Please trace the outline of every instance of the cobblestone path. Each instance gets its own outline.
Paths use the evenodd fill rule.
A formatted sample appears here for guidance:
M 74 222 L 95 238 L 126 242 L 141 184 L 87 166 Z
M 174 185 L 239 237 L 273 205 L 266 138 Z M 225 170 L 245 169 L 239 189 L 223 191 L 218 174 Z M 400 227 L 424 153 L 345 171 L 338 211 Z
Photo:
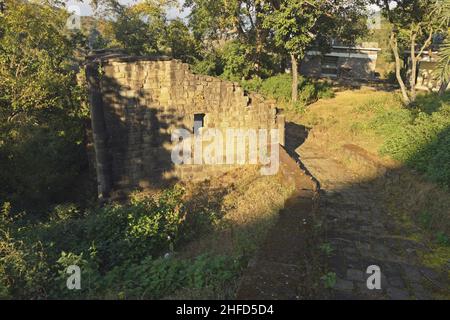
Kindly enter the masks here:
M 408 231 L 402 229 L 401 225 L 396 224 L 384 204 L 380 194 L 384 184 L 395 182 L 396 174 L 387 172 L 377 179 L 366 181 L 323 152 L 308 141 L 297 150 L 303 163 L 312 175 L 321 183 L 320 212 L 326 218 L 327 230 L 327 240 L 332 250 L 329 259 L 329 271 L 336 273 L 336 283 L 334 287 L 332 297 L 336 299 L 389 299 L 400 300 L 436 298 L 440 294 L 448 294 L 449 284 L 448 274 L 436 271 L 422 265 L 419 259 L 421 253 L 427 252 L 428 248 L 423 244 L 408 237 Z M 371 276 L 367 273 L 367 268 L 374 265 L 381 269 L 381 290 L 368 290 L 367 279 Z
M 298 125 L 288 122 L 286 134 L 286 149 L 291 160 L 282 159 L 282 168 L 286 177 L 292 176 L 296 183 L 296 191 L 280 214 L 279 221 L 269 234 L 258 255 L 243 275 L 237 299 L 361 299 L 424 300 L 449 297 L 450 291 L 449 270 L 434 270 L 421 263 L 420 256 L 430 252 L 430 248 L 412 237 L 411 229 L 407 229 L 396 221 L 384 202 L 383 197 L 387 185 L 397 183 L 400 178 L 398 172 L 387 170 L 374 160 L 375 156 L 354 145 L 342 151 L 350 153 L 350 157 L 376 174 L 371 178 L 353 171 L 326 152 L 315 139 L 307 139 L 306 129 Z M 381 272 L 381 289 L 368 290 L 367 281 L 371 275 L 366 270 L 371 266 L 378 266 Z M 335 282 L 331 289 L 319 289 L 324 283 L 317 284 L 317 270 L 329 272 Z M 311 227 L 315 216 L 323 220 L 326 234 L 317 239 Z M 326 261 L 317 261 L 314 248 L 324 244 L 328 247 Z M 297 170 L 294 159 L 299 159 L 304 170 Z M 312 201 L 311 197 L 317 197 L 316 187 L 320 185 L 319 200 Z M 312 187 L 311 176 L 316 183 Z M 317 263 L 323 264 L 318 268 Z

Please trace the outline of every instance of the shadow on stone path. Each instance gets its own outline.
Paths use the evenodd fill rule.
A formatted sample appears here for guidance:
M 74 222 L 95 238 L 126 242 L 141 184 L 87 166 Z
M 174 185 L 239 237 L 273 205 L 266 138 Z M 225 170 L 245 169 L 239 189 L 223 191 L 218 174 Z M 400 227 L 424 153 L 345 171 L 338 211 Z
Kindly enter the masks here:
M 448 294 L 449 283 L 446 275 L 422 265 L 418 257 L 420 253 L 427 252 L 428 248 L 423 244 L 407 237 L 408 233 L 390 217 L 389 210 L 385 208 L 381 194 L 386 183 L 392 183 L 389 179 L 397 173 L 381 169 L 380 176 L 372 180 L 366 181 L 324 152 L 313 143 L 307 142 L 296 151 L 301 155 L 301 160 L 311 173 L 321 183 L 320 214 L 326 218 L 327 230 L 327 241 L 333 250 L 329 258 L 329 270 L 337 275 L 332 297 L 336 299 L 386 299 L 403 300 L 416 299 L 420 300 L 436 298 L 440 294 Z M 366 283 L 369 276 L 366 272 L 368 267 L 374 265 L 381 268 L 381 290 L 369 290 Z M 377 166 L 366 151 L 356 146 L 352 146 L 351 151 L 359 157 L 365 158 L 367 165 Z
M 424 300 L 438 298 L 449 293 L 450 284 L 447 274 L 431 269 L 421 264 L 419 255 L 430 250 L 425 245 L 408 237 L 408 232 L 396 223 L 385 206 L 381 195 L 386 184 L 399 180 L 398 173 L 389 171 L 374 160 L 376 156 L 369 154 L 358 146 L 350 145 L 342 152 L 347 152 L 374 171 L 377 177 L 372 179 L 362 177 L 334 159 L 321 148 L 314 139 L 308 139 L 307 128 L 291 123 L 286 126 L 286 149 L 280 149 L 282 176 L 295 182 L 296 190 L 282 211 L 278 222 L 269 233 L 257 257 L 251 262 L 242 279 L 238 290 L 237 299 L 276 299 L 280 300 L 301 299 L 382 299 L 405 300 L 413 299 Z M 368 266 L 378 266 L 381 271 L 381 290 L 368 290 L 367 280 L 371 274 L 366 274 Z M 325 289 L 321 283 L 318 291 L 317 272 L 325 270 L 336 275 L 336 282 L 333 289 Z M 319 262 L 312 252 L 323 243 L 327 243 L 332 250 L 322 268 L 313 265 Z M 313 219 L 318 216 L 325 220 L 327 234 L 323 238 L 317 239 L 312 230 Z M 294 161 L 300 156 L 300 161 Z
M 278 300 L 291 300 L 312 298 L 308 287 L 313 286 L 309 281 L 314 278 L 310 274 L 315 271 L 309 269 L 306 262 L 312 261 L 308 249 L 312 244 L 311 231 L 313 220 L 312 213 L 316 210 L 317 200 L 317 192 L 316 185 L 307 174 L 300 169 L 299 164 L 290 157 L 284 148 L 280 148 L 280 157 L 281 173 L 288 183 L 295 185 L 295 190 L 292 196 L 287 201 L 284 208 L 280 213 L 278 221 L 270 231 L 257 256 L 249 265 L 242 278 L 237 295 L 237 299 Z

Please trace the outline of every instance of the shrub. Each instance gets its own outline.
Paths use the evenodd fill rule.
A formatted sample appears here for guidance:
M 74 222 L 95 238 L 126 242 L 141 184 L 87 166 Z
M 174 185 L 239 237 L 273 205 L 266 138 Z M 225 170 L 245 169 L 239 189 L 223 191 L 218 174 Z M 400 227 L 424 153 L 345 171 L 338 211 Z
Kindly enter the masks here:
M 89 256 L 85 258 L 82 253 L 78 255 L 71 252 L 62 252 L 60 258 L 56 261 L 58 268 L 57 276 L 55 276 L 51 285 L 52 291 L 48 294 L 52 297 L 60 299 L 64 298 L 68 298 L 72 299 L 77 298 L 95 298 L 96 296 L 102 288 L 102 280 L 98 264 L 95 258 L 95 246 L 89 249 L 91 252 Z M 80 267 L 81 279 L 81 290 L 68 290 L 67 285 L 67 280 L 69 276 L 67 272 L 68 267 L 74 265 Z
M 269 78 L 264 81 L 261 87 L 260 92 L 266 96 L 277 100 L 281 102 L 289 102 L 291 99 L 292 83 L 292 79 L 291 75 L 287 74 L 281 74 Z M 302 83 L 302 79 L 298 82 Z
M 333 90 L 332 85 L 327 82 L 320 82 L 316 83 L 317 98 L 320 99 L 330 99 L 335 97 L 335 94 Z
M 80 216 L 80 212 L 76 206 L 77 205 L 71 204 L 62 204 L 54 207 L 54 208 L 51 215 L 51 219 L 58 220 L 66 220 Z
M 41 243 L 36 243 L 29 246 L 22 241 L 17 240 L 12 237 L 10 233 L 0 230 L 0 298 L 13 298 L 17 299 L 32 298 L 37 299 L 46 297 L 46 289 L 49 285 L 48 273 L 50 269 L 46 260 L 46 256 Z
M 114 288 L 113 291 L 128 299 L 159 299 L 169 295 L 182 288 L 187 289 L 194 289 L 211 288 L 215 291 L 230 282 L 238 276 L 244 265 L 242 261 L 233 257 L 225 256 L 218 256 L 202 255 L 192 260 L 188 259 L 164 258 L 160 258 L 155 260 L 150 257 L 145 258 L 138 264 L 130 264 L 117 267 L 105 275 L 104 280 L 104 287 Z
M 218 52 L 214 51 L 206 53 L 204 59 L 194 59 L 194 62 L 192 66 L 192 70 L 194 73 L 207 75 L 212 76 L 218 76 L 223 73 L 223 64 L 220 56 Z
M 303 104 L 307 105 L 317 100 L 317 94 L 315 85 L 311 83 L 305 83 L 299 92 L 298 101 Z
M 262 84 L 265 81 L 258 77 L 253 77 L 252 79 L 248 80 L 242 80 L 240 83 L 241 85 L 244 89 L 245 90 L 249 92 L 260 92 L 261 90 Z
M 383 154 L 390 155 L 395 159 L 408 165 L 426 174 L 432 181 L 436 182 L 445 187 L 450 187 L 450 105 L 447 98 L 441 99 L 436 95 L 432 94 L 418 98 L 417 105 L 413 108 L 400 107 L 397 105 L 393 107 L 382 101 L 375 105 L 374 110 L 376 114 L 374 120 L 370 123 L 370 127 L 385 138 L 385 142 L 379 151 Z
M 0 297 L 32 299 L 43 298 L 97 298 L 101 297 L 160 298 L 181 288 L 217 288 L 236 277 L 241 267 L 241 260 L 230 257 L 202 256 L 192 260 L 157 258 L 168 252 L 172 253 L 181 240 L 185 241 L 197 235 L 199 230 L 213 225 L 220 217 L 220 213 L 202 208 L 188 213 L 183 199 L 184 189 L 180 187 L 174 187 L 152 196 L 132 196 L 130 202 L 124 205 L 110 205 L 83 213 L 74 206 L 69 204 L 55 207 L 48 221 L 37 223 L 23 219 L 16 221 L 10 216 L 10 207 L 7 203 L 3 205 L 0 224 Z M 78 265 L 82 270 L 82 291 L 69 291 L 66 287 L 67 274 L 66 270 L 69 265 Z
M 136 261 L 142 258 L 143 253 L 156 256 L 168 251 L 182 238 L 183 226 L 186 213 L 182 201 L 183 189 L 176 187 L 164 191 L 158 195 L 144 197 L 140 199 L 135 198 L 127 205 L 112 205 L 89 212 L 83 219 L 73 219 L 65 222 L 59 221 L 41 231 L 48 242 L 55 242 L 59 239 L 66 239 L 56 245 L 60 253 L 62 251 L 89 254 L 89 249 L 94 243 L 96 250 L 96 255 L 102 268 L 110 268 L 127 260 Z M 51 233 L 44 231 L 50 229 Z
M 262 80 L 259 78 L 254 78 L 250 80 L 241 81 L 241 85 L 248 91 L 254 91 L 262 94 L 269 98 L 275 99 L 280 103 L 290 103 L 292 95 L 292 75 L 284 73 Z M 314 102 L 320 98 L 329 98 L 334 97 L 334 93 L 330 85 L 327 82 L 315 83 L 310 80 L 303 77 L 299 76 L 298 92 L 299 90 L 298 99 L 298 103 L 293 107 L 297 110 L 303 110 L 305 106 Z
M 436 239 L 439 245 L 444 246 L 450 246 L 450 238 L 443 232 L 438 232 L 436 236 Z

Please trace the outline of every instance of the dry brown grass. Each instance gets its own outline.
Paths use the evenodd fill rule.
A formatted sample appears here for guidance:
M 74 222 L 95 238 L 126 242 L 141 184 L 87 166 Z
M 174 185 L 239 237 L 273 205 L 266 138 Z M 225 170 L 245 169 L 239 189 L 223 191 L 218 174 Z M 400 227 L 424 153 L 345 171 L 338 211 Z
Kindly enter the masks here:
M 343 145 L 351 143 L 356 144 L 371 152 L 376 153 L 383 141 L 382 137 L 378 136 L 371 130 L 367 130 L 367 125 L 375 116 L 375 112 L 369 107 L 365 108 L 364 106 L 375 100 L 381 101 L 386 100 L 392 101 L 392 107 L 399 107 L 398 101 L 393 93 L 381 91 L 369 88 L 358 90 L 337 92 L 335 98 L 331 99 L 321 100 L 309 106 L 306 113 L 302 115 L 292 112 L 287 112 L 286 119 L 313 129 L 309 138 L 317 140 L 320 145 L 329 153 L 339 153 Z
M 206 253 L 252 256 L 272 225 L 276 222 L 279 210 L 283 208 L 285 201 L 293 191 L 293 186 L 289 186 L 282 180 L 281 175 L 269 176 L 262 176 L 256 167 L 244 167 L 235 171 L 230 172 L 216 179 L 201 183 L 186 185 L 187 197 L 191 199 L 190 210 L 199 210 L 206 207 L 215 211 L 221 218 L 217 220 L 213 228 L 202 234 L 195 240 L 185 245 L 178 254 L 182 257 L 192 257 Z

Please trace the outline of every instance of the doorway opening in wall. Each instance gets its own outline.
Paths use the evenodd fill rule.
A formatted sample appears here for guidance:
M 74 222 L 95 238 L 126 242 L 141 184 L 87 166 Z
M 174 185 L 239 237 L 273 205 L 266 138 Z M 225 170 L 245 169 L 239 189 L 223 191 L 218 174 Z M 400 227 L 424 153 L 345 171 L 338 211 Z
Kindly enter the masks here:
M 205 115 L 204 113 L 197 113 L 199 114 L 194 114 L 194 123 L 193 132 L 194 134 L 198 134 L 200 133 L 200 129 L 204 127 L 204 123 Z

